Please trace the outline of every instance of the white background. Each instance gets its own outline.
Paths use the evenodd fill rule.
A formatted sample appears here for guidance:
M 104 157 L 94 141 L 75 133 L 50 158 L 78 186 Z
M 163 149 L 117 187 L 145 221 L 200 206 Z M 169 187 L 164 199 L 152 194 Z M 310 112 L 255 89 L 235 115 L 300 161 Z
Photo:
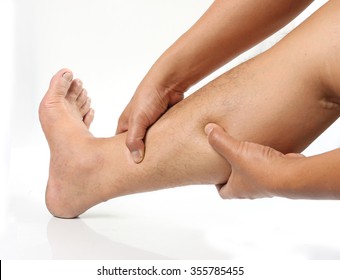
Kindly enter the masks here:
M 340 259 L 340 222 L 337 217 L 340 209 L 339 201 L 292 201 L 284 199 L 276 199 L 252 201 L 224 201 L 219 198 L 213 186 L 200 186 L 162 191 L 119 198 L 93 208 L 76 220 L 63 220 L 52 218 L 44 206 L 44 194 L 48 171 L 48 149 L 38 121 L 38 106 L 52 75 L 62 67 L 70 67 L 76 77 L 80 77 L 91 96 L 96 115 L 91 131 L 97 136 L 111 136 L 115 131 L 118 117 L 133 94 L 136 87 L 152 64 L 163 51 L 193 24 L 212 2 L 211 0 L 162 1 L 152 0 L 135 1 L 87 0 L 0 0 L 1 56 L 0 78 L 1 82 L 0 193 L 0 259 L 251 259 L 267 258 L 282 259 Z M 312 7 L 288 27 L 208 78 L 203 83 L 229 68 L 262 51 L 280 39 L 325 1 L 314 1 Z M 335 124 L 317 140 L 304 154 L 309 155 L 336 148 L 340 145 L 339 124 Z

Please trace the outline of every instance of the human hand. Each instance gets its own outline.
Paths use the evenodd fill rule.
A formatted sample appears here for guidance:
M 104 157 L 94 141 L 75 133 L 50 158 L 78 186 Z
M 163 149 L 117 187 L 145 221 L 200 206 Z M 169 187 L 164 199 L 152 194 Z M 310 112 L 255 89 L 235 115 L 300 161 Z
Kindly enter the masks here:
M 217 185 L 218 190 L 222 198 L 226 199 L 237 198 L 247 198 L 251 199 L 278 196 L 282 196 L 282 191 L 289 186 L 290 169 L 295 167 L 294 163 L 299 160 L 305 156 L 299 154 L 284 154 L 267 146 L 243 141 L 238 141 L 225 132 L 222 127 L 215 124 L 208 124 L 205 129 L 210 145 L 231 164 L 231 174 L 228 180 L 225 184 Z
M 137 89 L 131 100 L 119 118 L 116 134 L 122 133 L 127 131 L 126 144 L 133 158 L 134 162 L 139 163 L 143 160 L 145 148 L 143 140 L 147 130 L 152 124 L 156 122 L 161 115 L 170 107 L 184 99 L 184 92 L 161 86 L 157 86 L 146 84 L 142 82 Z

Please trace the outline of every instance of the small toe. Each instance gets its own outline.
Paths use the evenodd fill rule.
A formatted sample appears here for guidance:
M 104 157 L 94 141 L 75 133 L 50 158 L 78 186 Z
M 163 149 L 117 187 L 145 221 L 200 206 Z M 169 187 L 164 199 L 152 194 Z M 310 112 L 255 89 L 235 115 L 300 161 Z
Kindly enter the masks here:
M 84 107 L 82 106 L 87 102 L 88 96 L 86 89 L 83 89 L 76 100 L 76 104 L 78 108 Z
M 90 127 L 94 119 L 94 111 L 91 107 L 90 109 L 86 115 L 84 116 L 83 121 L 87 128 L 91 128 Z
M 83 89 L 83 84 L 81 80 L 77 79 L 74 79 L 76 80 L 73 80 L 66 96 L 66 97 L 68 101 L 73 103 L 76 102 L 77 99 L 81 93 Z
M 82 116 L 84 116 L 89 112 L 91 105 L 91 99 L 89 98 L 87 98 L 86 102 L 84 104 L 80 109 L 80 112 Z

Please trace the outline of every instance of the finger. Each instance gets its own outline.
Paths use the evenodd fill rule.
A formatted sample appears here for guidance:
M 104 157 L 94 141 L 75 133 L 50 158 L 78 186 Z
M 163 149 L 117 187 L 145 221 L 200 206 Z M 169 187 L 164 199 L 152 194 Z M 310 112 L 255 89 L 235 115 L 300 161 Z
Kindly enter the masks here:
M 126 113 L 126 109 L 125 109 L 119 118 L 117 127 L 116 131 L 116 135 L 127 131 L 128 129 L 128 114 Z
M 143 160 L 145 147 L 143 140 L 146 132 L 147 127 L 143 125 L 136 123 L 132 123 L 129 128 L 127 132 L 126 145 L 128 148 L 135 163 L 139 163 Z
M 127 131 L 128 129 L 128 123 L 125 121 L 119 121 L 117 126 L 115 135 L 117 135 Z
M 183 92 L 179 92 L 179 93 L 170 96 L 169 105 L 168 103 L 169 107 L 170 107 L 176 104 L 184 99 L 184 94 Z
M 236 187 L 234 187 L 234 184 L 233 184 L 228 181 L 226 184 L 222 184 L 216 185 L 217 190 L 219 194 L 222 199 L 237 199 L 242 198 L 240 194 L 240 188 Z
M 286 157 L 293 158 L 302 158 L 306 157 L 302 154 L 296 153 L 289 153 L 285 155 Z
M 225 132 L 223 128 L 215 124 L 210 123 L 205 127 L 205 131 L 208 136 L 208 140 L 210 145 L 221 155 L 227 160 L 230 162 L 236 161 L 235 160 L 239 157 L 238 153 L 240 145 L 240 142 L 235 139 Z
M 221 194 L 221 197 L 226 200 L 237 199 L 253 199 L 262 197 L 263 196 L 255 197 L 257 196 L 252 196 L 248 194 L 242 194 L 238 189 L 238 188 L 231 186 L 232 187 L 226 186 L 224 190 L 223 188 L 223 194 Z

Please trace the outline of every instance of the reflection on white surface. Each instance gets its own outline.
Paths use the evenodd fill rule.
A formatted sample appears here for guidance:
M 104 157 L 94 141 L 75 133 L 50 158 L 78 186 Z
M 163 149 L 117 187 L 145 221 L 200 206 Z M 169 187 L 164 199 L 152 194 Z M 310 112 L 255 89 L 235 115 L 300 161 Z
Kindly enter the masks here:
M 238 224 L 229 226 L 221 225 L 211 230 L 211 244 L 223 250 L 227 250 L 233 255 L 233 259 L 270 259 L 279 260 L 324 259 L 340 259 L 340 243 L 338 239 L 340 231 L 340 222 L 330 222 L 328 210 L 333 209 L 324 203 L 294 202 L 276 200 L 283 207 L 293 207 L 292 209 L 285 211 L 277 207 L 270 207 L 266 209 L 267 213 L 258 212 L 262 217 L 252 217 L 250 215 Z M 320 208 L 321 213 L 326 216 L 321 216 L 315 217 L 316 212 L 314 207 Z M 300 207 L 305 207 L 301 214 Z M 337 204 L 336 208 L 340 209 Z
M 167 259 L 162 256 L 140 249 L 127 245 L 119 243 L 109 239 L 109 238 L 97 233 L 83 222 L 82 219 L 66 220 L 52 218 L 48 224 L 47 233 L 49 243 L 52 250 L 52 258 L 55 259 L 130 259 Z M 115 221 L 109 218 L 104 222 L 113 222 Z

